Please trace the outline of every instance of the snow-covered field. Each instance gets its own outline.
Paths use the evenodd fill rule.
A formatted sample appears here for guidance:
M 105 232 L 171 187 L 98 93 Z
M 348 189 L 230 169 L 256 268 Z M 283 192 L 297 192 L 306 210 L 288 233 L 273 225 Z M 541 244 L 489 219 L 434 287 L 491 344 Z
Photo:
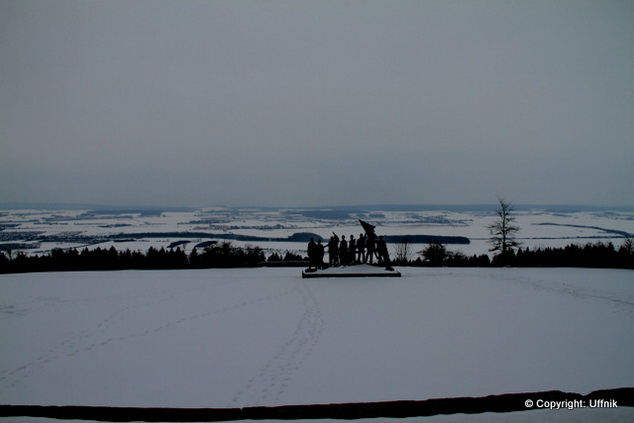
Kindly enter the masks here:
M 400 268 L 402 278 L 323 279 L 309 280 L 300 278 L 300 269 L 263 269 L 240 270 L 138 271 L 0 275 L 0 404 L 95 405 L 147 407 L 225 407 L 418 399 L 556 390 L 586 394 L 593 390 L 634 386 L 634 272 L 625 270 L 559 269 L 438 269 Z M 632 420 L 634 408 L 547 411 L 502 414 L 439 416 L 423 420 L 435 422 L 464 421 L 534 421 L 556 418 L 560 421 Z M 5 421 L 34 421 L 30 419 L 1 419 Z

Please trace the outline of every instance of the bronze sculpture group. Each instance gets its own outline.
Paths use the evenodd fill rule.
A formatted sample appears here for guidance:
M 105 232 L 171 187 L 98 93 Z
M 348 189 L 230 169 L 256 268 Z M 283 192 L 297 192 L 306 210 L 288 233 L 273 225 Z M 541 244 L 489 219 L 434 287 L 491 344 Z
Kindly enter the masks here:
M 333 232 L 333 234 L 326 245 L 322 244 L 321 239 L 316 242 L 312 237 L 307 248 L 309 263 L 308 271 L 315 271 L 329 267 L 348 266 L 359 264 L 368 264 L 373 265 L 376 258 L 377 264 L 385 266 L 387 270 L 392 270 L 387 245 L 382 236 L 377 237 L 374 231 L 374 226 L 360 220 L 365 232 L 360 234 L 357 239 L 352 235 L 346 240 L 346 235 L 339 236 Z M 328 248 L 328 265 L 324 264 L 325 249 Z

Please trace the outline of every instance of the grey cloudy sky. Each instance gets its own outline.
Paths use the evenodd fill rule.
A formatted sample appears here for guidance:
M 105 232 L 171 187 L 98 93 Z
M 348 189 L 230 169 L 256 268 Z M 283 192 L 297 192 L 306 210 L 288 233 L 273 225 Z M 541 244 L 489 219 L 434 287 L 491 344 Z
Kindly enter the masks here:
M 634 2 L 630 0 L 499 0 L 272 1 L 61 0 L 0 0 L 0 201 L 65 202 L 152 205 L 263 205 L 296 206 L 384 203 L 466 204 L 495 202 L 500 195 L 516 203 L 634 204 Z

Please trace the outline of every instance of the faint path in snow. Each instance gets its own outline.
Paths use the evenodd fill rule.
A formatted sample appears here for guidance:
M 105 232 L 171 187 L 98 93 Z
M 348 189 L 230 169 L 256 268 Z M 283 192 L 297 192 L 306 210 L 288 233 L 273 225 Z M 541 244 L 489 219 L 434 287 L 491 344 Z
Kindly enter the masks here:
M 586 298 L 610 302 L 614 305 L 627 307 L 631 312 L 634 305 L 634 298 L 628 297 L 623 297 L 621 293 L 614 293 L 607 290 L 603 290 L 600 284 L 592 288 L 576 285 L 572 282 L 548 280 L 543 278 L 523 276 L 510 277 L 505 274 L 504 279 L 537 289 L 571 296 L 581 298 Z
M 169 292 L 153 300 L 137 302 L 123 306 L 109 314 L 104 318 L 54 345 L 49 349 L 38 354 L 37 358 L 12 368 L 0 370 L 0 393 L 7 389 L 14 389 L 17 384 L 31 376 L 34 372 L 39 371 L 52 364 L 60 359 L 73 357 L 113 343 L 123 342 L 155 334 L 167 329 L 187 324 L 195 320 L 208 318 L 221 314 L 260 303 L 274 300 L 292 293 L 296 288 L 291 288 L 281 292 L 253 299 L 249 301 L 242 301 L 202 313 L 187 315 L 181 318 L 166 320 L 157 324 L 127 334 L 113 333 L 111 329 L 121 328 L 121 321 L 134 318 L 134 314 L 145 308 L 163 307 L 182 295 L 184 291 L 180 289 Z M 6 313 L 3 307 L 0 313 L 10 314 L 12 310 L 10 307 Z
M 0 393 L 5 389 L 14 387 L 21 381 L 28 378 L 31 374 L 44 368 L 58 360 L 65 357 L 72 357 L 80 353 L 90 351 L 98 347 L 107 345 L 116 340 L 124 340 L 125 338 L 114 339 L 104 335 L 111 328 L 115 321 L 121 320 L 143 308 L 161 304 L 174 298 L 179 292 L 175 292 L 154 301 L 145 301 L 124 306 L 109 314 L 95 325 L 91 325 L 54 345 L 49 349 L 40 353 L 37 358 L 14 368 L 0 370 Z
M 322 312 L 318 303 L 309 286 L 304 280 L 300 280 L 296 288 L 300 295 L 303 302 L 303 312 L 295 330 L 288 341 L 281 346 L 277 352 L 261 369 L 258 374 L 253 376 L 231 401 L 233 404 L 243 407 L 269 404 L 279 402 L 286 391 L 289 383 L 293 376 L 311 354 L 318 343 L 323 331 L 324 322 Z
M 574 272 L 583 272 L 585 277 L 591 272 L 596 272 L 598 276 L 602 276 L 601 269 L 569 269 L 567 275 L 570 279 L 546 279 L 541 274 L 541 270 L 550 268 L 510 268 L 508 272 L 494 272 L 490 272 L 489 278 L 507 283 L 512 282 L 530 289 L 574 297 L 608 302 L 612 305 L 619 308 L 629 315 L 634 315 L 634 296 L 624 296 L 623 290 L 611 291 L 609 285 L 598 283 L 591 286 L 585 286 L 581 283 L 577 283 L 574 276 Z M 458 271 L 445 273 L 463 277 L 483 277 L 481 273 L 462 272 Z M 634 277 L 634 272 L 630 270 L 616 270 L 629 273 Z

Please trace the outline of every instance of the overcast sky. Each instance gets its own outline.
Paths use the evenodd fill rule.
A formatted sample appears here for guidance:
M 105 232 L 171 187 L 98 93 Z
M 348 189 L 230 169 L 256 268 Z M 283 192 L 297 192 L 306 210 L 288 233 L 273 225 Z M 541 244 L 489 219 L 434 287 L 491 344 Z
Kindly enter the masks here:
M 289 1 L 42 0 L 0 0 L 0 202 L 16 201 L 189 206 L 226 205 L 314 206 L 392 203 L 457 204 L 492 203 L 501 196 L 517 204 L 634 204 L 634 1 L 533 0 Z

